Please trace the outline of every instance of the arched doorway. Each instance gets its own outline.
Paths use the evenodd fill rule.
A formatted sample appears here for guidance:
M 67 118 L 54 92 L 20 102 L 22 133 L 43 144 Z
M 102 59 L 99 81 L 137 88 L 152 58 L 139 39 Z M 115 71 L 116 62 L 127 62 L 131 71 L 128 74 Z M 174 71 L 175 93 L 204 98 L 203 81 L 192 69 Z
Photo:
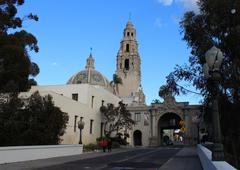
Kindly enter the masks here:
M 141 146 L 142 144 L 142 132 L 140 130 L 136 130 L 136 132 L 135 130 L 133 134 L 134 140 L 134 146 Z
M 159 136 L 159 144 L 162 145 L 167 145 L 180 144 L 183 142 L 183 138 L 181 133 L 180 132 L 180 127 L 179 122 L 181 121 L 181 117 L 175 113 L 165 113 L 165 114 L 161 116 L 158 122 Z

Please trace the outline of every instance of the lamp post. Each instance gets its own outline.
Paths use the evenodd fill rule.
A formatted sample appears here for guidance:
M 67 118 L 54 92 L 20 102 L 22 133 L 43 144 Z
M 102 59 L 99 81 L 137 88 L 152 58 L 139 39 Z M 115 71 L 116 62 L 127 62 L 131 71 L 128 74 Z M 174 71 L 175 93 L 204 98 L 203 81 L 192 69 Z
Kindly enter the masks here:
M 203 67 L 203 70 L 206 77 L 212 84 L 211 90 L 213 99 L 212 104 L 212 109 L 213 137 L 213 141 L 212 160 L 215 161 L 219 161 L 224 160 L 224 153 L 223 146 L 221 142 L 221 130 L 220 123 L 218 106 L 219 88 L 219 83 L 221 79 L 220 68 L 223 58 L 224 58 L 222 53 L 221 50 L 214 46 L 206 52 L 205 56 L 206 62 Z
M 78 126 L 80 133 L 79 140 L 79 144 L 82 144 L 82 131 L 84 128 L 85 122 L 83 120 L 83 116 L 82 118 L 81 116 L 80 121 L 78 121 Z
M 4 59 L 2 58 L 0 58 L 0 72 L 4 70 Z

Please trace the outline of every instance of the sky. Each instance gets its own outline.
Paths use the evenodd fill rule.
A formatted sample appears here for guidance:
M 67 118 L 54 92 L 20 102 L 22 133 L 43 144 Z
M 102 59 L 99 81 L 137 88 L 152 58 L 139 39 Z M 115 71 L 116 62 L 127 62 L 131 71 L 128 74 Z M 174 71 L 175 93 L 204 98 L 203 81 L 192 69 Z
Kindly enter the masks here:
M 92 53 L 95 60 L 95 69 L 99 71 L 111 81 L 112 77 L 116 70 L 116 59 L 125 26 L 130 16 L 137 32 L 137 40 L 139 44 L 139 52 L 141 59 L 142 87 L 146 96 L 146 103 L 149 104 L 155 99 L 160 99 L 158 93 L 160 86 L 165 84 L 167 75 L 173 70 L 176 64 L 181 65 L 188 62 L 188 58 L 190 54 L 190 50 L 182 39 L 181 30 L 179 26 L 179 22 L 183 16 L 184 12 L 191 10 L 198 12 L 196 0 L 67 0 L 50 0 L 46 1 L 34 0 L 26 0 L 23 6 L 19 7 L 18 12 L 21 17 L 30 13 L 36 14 L 39 18 L 39 22 L 29 21 L 25 21 L 23 28 L 35 35 L 38 40 L 40 51 L 37 53 L 30 52 L 30 56 L 32 61 L 37 63 L 40 68 L 40 74 L 35 78 L 39 85 L 54 85 L 65 84 L 72 75 L 85 68 L 87 58 L 90 52 L 90 48 L 92 48 Z M 196 104 L 201 100 L 201 96 L 194 94 L 176 96 L 176 101 L 188 101 L 192 104 Z M 184 83 L 188 88 L 192 89 L 189 83 Z

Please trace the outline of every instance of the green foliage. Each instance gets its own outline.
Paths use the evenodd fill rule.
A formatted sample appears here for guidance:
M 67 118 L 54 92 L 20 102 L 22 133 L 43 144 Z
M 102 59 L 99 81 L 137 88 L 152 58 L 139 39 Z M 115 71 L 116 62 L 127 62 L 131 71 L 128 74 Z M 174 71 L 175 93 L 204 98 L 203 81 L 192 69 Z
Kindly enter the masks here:
M 113 82 L 116 84 L 122 84 L 122 80 L 117 74 L 113 74 Z
M 171 86 L 172 87 L 173 86 L 167 85 L 162 85 L 159 90 L 159 95 L 161 98 L 165 98 L 165 97 L 170 95 L 171 96 L 175 95 L 175 93 L 172 93 L 176 91 L 172 90 Z
M 84 152 L 88 152 L 91 151 L 100 150 L 101 149 L 99 145 L 97 144 L 89 143 L 91 144 L 84 145 L 83 148 Z
M 17 6 L 23 5 L 24 1 L 22 0 L 1 0 L 0 3 L 0 92 L 17 92 L 24 91 L 30 88 L 30 85 L 32 85 L 32 79 L 29 83 L 29 76 L 35 76 L 39 73 L 39 69 L 36 63 L 31 63 L 29 54 L 27 53 L 30 51 L 38 52 L 39 49 L 37 45 L 37 39 L 31 34 L 22 29 L 23 20 L 28 19 L 38 21 L 38 17 L 36 15 L 30 14 L 21 19 L 17 16 Z M 13 31 L 17 29 L 19 31 Z
M 120 145 L 125 145 L 125 142 L 127 145 L 126 141 L 122 141 L 125 140 L 118 137 L 119 136 L 111 137 L 107 136 L 109 137 L 100 137 L 96 139 L 98 147 L 100 147 L 101 149 L 99 142 L 100 144 L 100 141 L 104 138 L 108 140 L 111 140 L 112 144 L 112 148 L 120 148 Z
M 113 141 L 112 144 L 112 148 L 120 148 L 120 143 L 116 141 Z
M 159 99 L 156 99 L 152 100 L 152 103 L 159 104 L 157 103 L 161 103 L 161 101 Z
M 128 143 L 126 140 L 126 138 L 124 138 L 121 136 L 115 136 L 117 137 L 113 137 L 112 140 L 113 143 L 118 143 L 120 145 L 127 145 Z
M 240 21 L 240 0 L 210 0 L 199 0 L 200 13 L 196 15 L 193 11 L 186 12 L 180 24 L 183 36 L 183 38 L 191 49 L 191 55 L 189 58 L 189 63 L 182 66 L 177 65 L 172 73 L 171 72 L 167 78 L 168 86 L 177 93 L 183 90 L 178 86 L 177 82 L 182 81 L 188 81 L 199 90 L 200 90 L 204 98 L 203 104 L 206 106 L 205 111 L 205 120 L 209 123 L 211 123 L 211 107 L 209 104 L 211 101 L 214 93 L 213 86 L 210 81 L 205 79 L 203 73 L 203 65 L 205 62 L 205 52 L 213 46 L 219 47 L 225 56 L 221 69 L 222 79 L 219 86 L 219 92 L 220 96 L 219 101 L 221 123 L 223 136 L 224 136 L 224 143 L 225 151 L 235 156 L 235 165 L 240 167 L 240 162 L 237 161 L 237 157 L 240 157 L 240 148 L 238 147 L 240 142 L 240 125 L 238 121 L 240 120 L 239 114 L 240 98 Z
M 119 84 L 122 84 L 122 81 L 121 76 L 120 78 L 117 74 L 113 74 L 113 80 L 109 83 L 112 85 L 115 92 L 115 93 L 119 93 L 119 89 L 118 88 Z
M 64 134 L 68 121 L 68 117 L 67 113 L 62 112 L 58 107 L 55 107 L 51 96 L 41 97 L 38 92 L 33 93 L 29 99 L 22 100 L 17 97 L 17 94 L 12 94 L 8 96 L 8 101 L 5 103 L 0 105 L 0 146 L 6 146 L 29 145 L 42 145 L 57 144 L 61 141 L 60 137 Z
M 118 132 L 118 131 L 131 129 L 135 122 L 131 119 L 131 113 L 126 109 L 126 105 L 122 102 L 120 100 L 118 108 L 117 106 L 116 108 L 113 104 L 109 104 L 106 106 L 101 106 L 100 108 L 100 112 L 102 113 L 104 121 L 104 131 L 106 136 L 112 136 L 110 135 L 114 132 Z
M 225 58 L 222 69 L 222 74 L 224 79 L 221 83 L 222 88 L 226 90 L 229 99 L 234 100 L 239 100 L 240 75 L 239 76 L 240 62 L 240 20 L 238 19 L 240 16 L 240 0 L 234 0 L 230 1 L 226 0 L 220 0 L 222 1 L 214 0 L 210 1 L 204 0 L 199 0 L 200 10 L 200 14 L 196 14 L 193 12 L 187 12 L 180 23 L 182 31 L 184 35 L 183 38 L 191 49 L 191 55 L 189 58 L 190 65 L 179 66 L 177 65 L 174 71 L 168 77 L 168 84 L 177 85 L 171 82 L 182 80 L 188 81 L 192 83 L 197 89 L 201 90 L 202 94 L 207 95 L 210 91 L 211 86 L 208 86 L 208 82 L 204 79 L 203 74 L 202 67 L 205 62 L 205 52 L 214 45 L 222 50 L 224 54 Z M 231 13 L 232 9 L 236 9 L 236 13 Z

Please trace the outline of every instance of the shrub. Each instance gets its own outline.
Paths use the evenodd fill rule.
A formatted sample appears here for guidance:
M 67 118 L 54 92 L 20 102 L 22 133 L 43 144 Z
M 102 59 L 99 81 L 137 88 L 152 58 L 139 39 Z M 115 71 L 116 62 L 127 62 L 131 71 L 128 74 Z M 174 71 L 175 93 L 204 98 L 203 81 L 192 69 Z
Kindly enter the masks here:
M 84 145 L 83 148 L 84 152 L 93 151 L 94 151 L 98 149 L 100 149 L 99 145 L 91 143 L 90 144 Z
M 120 144 L 118 142 L 114 141 L 112 143 L 112 148 L 120 148 Z

